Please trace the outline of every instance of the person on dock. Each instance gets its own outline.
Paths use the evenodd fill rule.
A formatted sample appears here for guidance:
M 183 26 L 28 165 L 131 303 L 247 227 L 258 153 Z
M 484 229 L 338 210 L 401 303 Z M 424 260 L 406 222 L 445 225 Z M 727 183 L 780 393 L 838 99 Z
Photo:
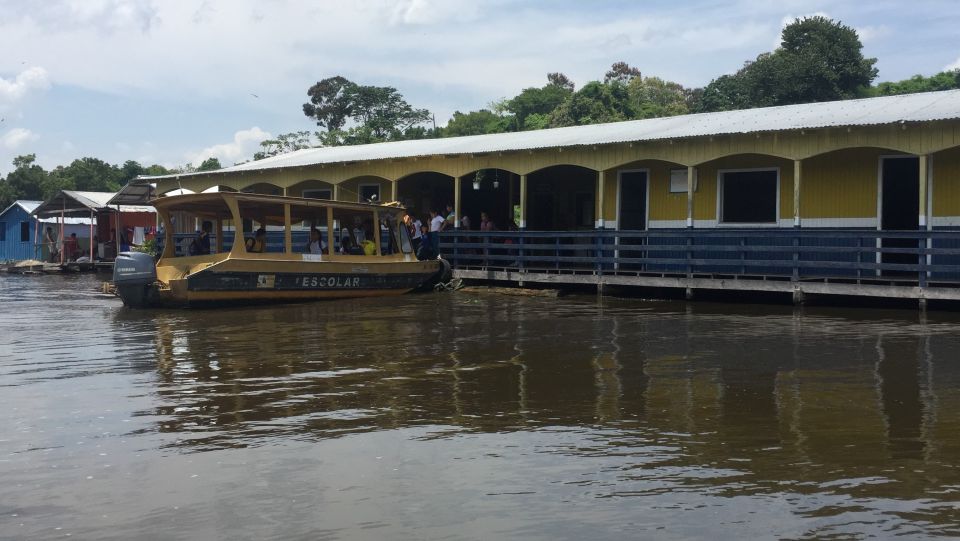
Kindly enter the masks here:
M 49 225 L 45 230 L 43 238 L 42 251 L 43 249 L 43 255 L 42 259 L 48 262 L 55 262 L 59 260 L 59 255 L 56 249 L 57 245 L 57 240 L 52 228 Z
M 430 248 L 434 255 L 439 254 L 439 232 L 443 230 L 443 227 L 446 222 L 437 210 L 431 210 L 431 217 L 429 229 Z
M 79 249 L 79 245 L 76 233 L 71 233 L 71 235 L 65 239 L 63 245 L 64 257 L 64 261 L 72 261 L 77 257 Z

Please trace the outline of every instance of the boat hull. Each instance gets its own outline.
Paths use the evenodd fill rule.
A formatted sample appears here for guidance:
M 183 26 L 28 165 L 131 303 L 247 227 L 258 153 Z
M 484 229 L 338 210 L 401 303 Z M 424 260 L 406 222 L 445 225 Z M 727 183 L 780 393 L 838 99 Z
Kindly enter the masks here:
M 444 263 L 438 260 L 426 262 L 393 263 L 358 265 L 349 263 L 316 265 L 316 264 L 282 265 L 283 271 L 272 270 L 270 265 L 257 265 L 250 269 L 234 268 L 252 266 L 226 263 L 188 274 L 182 278 L 156 282 L 139 289 L 135 287 L 117 288 L 126 306 L 137 308 L 207 306 L 221 304 L 253 304 L 298 302 L 331 299 L 398 295 L 431 286 L 441 279 L 445 269 Z

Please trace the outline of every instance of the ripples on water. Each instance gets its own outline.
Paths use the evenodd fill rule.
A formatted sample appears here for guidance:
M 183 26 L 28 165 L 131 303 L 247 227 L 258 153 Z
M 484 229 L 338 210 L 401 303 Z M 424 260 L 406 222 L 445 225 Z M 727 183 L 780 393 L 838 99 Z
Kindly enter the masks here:
M 0 277 L 0 538 L 278 538 L 621 539 L 922 537 L 959 534 L 960 446 L 960 323 L 954 314 L 904 312 L 645 302 L 588 296 L 553 299 L 444 294 L 256 308 L 197 311 L 130 311 L 97 293 L 95 277 Z

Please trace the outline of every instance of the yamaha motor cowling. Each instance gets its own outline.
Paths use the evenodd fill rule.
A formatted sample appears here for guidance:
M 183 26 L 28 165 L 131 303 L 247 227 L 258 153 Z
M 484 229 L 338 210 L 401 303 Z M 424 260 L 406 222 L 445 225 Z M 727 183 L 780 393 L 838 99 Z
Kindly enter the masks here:
M 148 307 L 156 304 L 158 300 L 156 267 L 153 258 L 150 254 L 139 252 L 121 252 L 117 257 L 114 263 L 113 282 L 119 295 L 126 306 L 138 308 Z

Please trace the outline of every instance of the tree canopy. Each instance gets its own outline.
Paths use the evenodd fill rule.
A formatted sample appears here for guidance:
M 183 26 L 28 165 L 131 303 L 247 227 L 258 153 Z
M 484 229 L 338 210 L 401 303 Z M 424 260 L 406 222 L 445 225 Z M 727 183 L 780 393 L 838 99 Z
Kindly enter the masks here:
M 317 133 L 321 143 L 327 146 L 361 144 L 403 139 L 418 132 L 410 130 L 432 119 L 429 110 L 413 108 L 394 87 L 359 85 L 341 76 L 334 76 L 317 82 L 306 91 L 311 102 L 303 104 L 303 113 L 327 131 Z M 353 125 L 347 129 L 347 121 L 352 121 Z
M 748 62 L 734 74 L 719 77 L 706 86 L 694 110 L 702 112 L 847 99 L 864 95 L 877 74 L 876 59 L 863 57 L 862 44 L 854 29 L 839 22 L 820 16 L 814 16 L 797 20 L 783 28 L 781 46 L 772 52 L 760 54 L 753 62 Z

